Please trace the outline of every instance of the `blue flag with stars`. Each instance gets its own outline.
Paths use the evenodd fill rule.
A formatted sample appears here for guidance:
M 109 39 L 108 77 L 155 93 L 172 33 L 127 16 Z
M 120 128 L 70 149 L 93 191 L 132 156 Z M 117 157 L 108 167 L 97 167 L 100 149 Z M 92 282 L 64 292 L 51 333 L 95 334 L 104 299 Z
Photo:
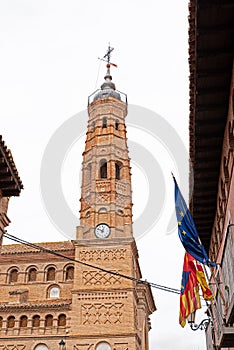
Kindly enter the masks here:
M 196 227 L 190 212 L 181 193 L 174 176 L 173 176 L 175 187 L 175 206 L 178 225 L 178 231 L 179 237 L 186 251 L 195 259 L 201 263 L 213 266 L 216 266 L 216 263 L 210 261 L 203 245 L 200 240 Z

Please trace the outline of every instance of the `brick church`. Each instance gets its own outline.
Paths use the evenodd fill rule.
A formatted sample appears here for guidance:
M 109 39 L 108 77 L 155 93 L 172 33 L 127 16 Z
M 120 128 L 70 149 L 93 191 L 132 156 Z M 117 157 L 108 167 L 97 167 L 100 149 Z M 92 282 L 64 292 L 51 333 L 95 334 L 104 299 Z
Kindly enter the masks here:
M 0 350 L 149 350 L 148 333 L 150 329 L 149 317 L 156 309 L 149 285 L 121 277 L 117 273 L 141 279 L 137 248 L 133 237 L 132 222 L 132 200 L 130 162 L 127 145 L 125 118 L 127 114 L 127 96 L 117 91 L 110 75 L 110 66 L 108 62 L 105 80 L 100 89 L 90 96 L 88 107 L 88 125 L 85 148 L 83 155 L 80 218 L 80 225 L 77 229 L 76 241 L 38 243 L 38 246 L 54 251 L 59 255 L 52 255 L 47 251 L 20 244 L 15 244 L 2 246 L 0 257 Z M 1 201 L 10 195 L 18 195 L 23 185 L 20 181 L 18 193 L 6 194 L 1 186 Z M 1 169 L 5 169 L 11 165 L 1 163 Z M 7 226 L 7 220 L 1 226 Z M 5 176 L 3 170 L 0 177 Z M 69 258 L 64 259 L 61 255 Z M 1 181 L 0 186 L 5 182 Z M 80 263 L 71 260 L 78 260 Z

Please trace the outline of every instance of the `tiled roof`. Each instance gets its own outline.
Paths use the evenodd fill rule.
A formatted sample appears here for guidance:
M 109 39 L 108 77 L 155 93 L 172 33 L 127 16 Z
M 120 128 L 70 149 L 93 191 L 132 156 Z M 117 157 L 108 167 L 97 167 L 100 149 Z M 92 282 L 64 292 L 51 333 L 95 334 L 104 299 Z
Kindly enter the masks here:
M 10 245 L 3 245 L 1 251 L 0 250 L 0 255 L 20 254 L 35 253 L 39 253 L 42 251 L 39 249 L 35 249 L 29 246 L 28 246 L 21 244 L 14 244 Z M 34 244 L 42 247 L 56 252 L 61 251 L 74 250 L 74 246 L 72 242 L 70 241 L 63 241 L 61 242 L 50 242 L 32 243 Z
M 14 162 L 11 152 L 6 146 L 3 140 L 1 134 L 0 136 L 0 188 L 2 192 L 3 196 L 7 197 L 12 196 L 18 196 L 23 188 L 23 185 Z
M 0 303 L 0 308 L 1 312 L 8 311 L 10 307 L 10 309 L 32 309 L 41 308 L 45 309 L 58 308 L 69 308 L 73 300 L 69 299 L 55 299 L 51 300 L 37 300 L 29 302 L 23 303 L 16 303 L 12 302 L 8 303 Z
M 190 182 L 192 199 L 190 208 L 192 212 L 201 240 L 208 250 L 216 209 L 217 192 L 221 158 L 224 133 L 227 118 L 233 60 L 234 42 L 234 5 L 233 1 L 196 0 L 190 0 L 189 9 L 189 57 L 190 79 L 190 118 L 189 122 L 190 140 L 190 157 L 192 164 L 192 169 Z

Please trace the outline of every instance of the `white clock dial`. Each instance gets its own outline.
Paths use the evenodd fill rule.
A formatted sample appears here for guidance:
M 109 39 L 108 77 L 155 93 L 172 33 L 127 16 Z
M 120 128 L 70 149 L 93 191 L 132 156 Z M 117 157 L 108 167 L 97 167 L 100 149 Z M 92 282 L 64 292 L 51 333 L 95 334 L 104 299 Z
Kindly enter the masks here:
M 102 342 L 98 344 L 96 348 L 96 350 L 111 350 L 111 348 L 109 344 L 105 342 Z
M 99 238 L 107 238 L 109 236 L 110 232 L 110 227 L 106 224 L 102 224 L 104 223 L 97 225 L 94 232 L 95 232 L 96 237 Z
M 35 349 L 36 350 L 48 350 L 48 347 L 47 346 L 43 344 L 40 344 L 36 346 Z

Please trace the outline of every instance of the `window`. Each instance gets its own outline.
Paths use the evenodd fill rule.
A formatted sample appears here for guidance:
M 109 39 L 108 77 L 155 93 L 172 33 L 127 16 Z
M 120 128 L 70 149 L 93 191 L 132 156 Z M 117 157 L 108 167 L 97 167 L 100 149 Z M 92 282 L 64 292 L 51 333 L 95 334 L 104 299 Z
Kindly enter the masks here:
M 30 268 L 28 272 L 28 282 L 35 282 L 36 280 L 37 275 L 37 271 L 36 268 Z
M 9 274 L 9 283 L 16 283 L 18 279 L 18 270 L 15 268 L 11 270 Z
M 95 122 L 93 120 L 92 125 L 92 131 L 95 131 Z
M 69 266 L 66 268 L 66 272 L 65 279 L 68 280 L 73 280 L 74 278 L 74 268 L 73 266 Z
M 46 280 L 49 281 L 54 281 L 55 279 L 55 268 L 53 267 L 49 267 L 47 270 Z
M 116 163 L 115 164 L 115 177 L 118 181 L 120 178 L 120 165 Z
M 15 324 L 15 317 L 13 316 L 9 316 L 7 320 L 7 328 L 14 328 Z
M 64 314 L 60 314 L 58 318 L 58 326 L 66 326 L 66 315 Z
M 104 207 L 100 208 L 98 212 L 101 213 L 106 213 L 107 211 L 108 210 Z
M 2 328 L 3 324 L 3 319 L 0 315 L 0 328 Z
M 45 327 L 52 327 L 53 325 L 53 316 L 51 315 L 47 315 L 45 318 Z
M 107 162 L 104 160 L 103 159 L 100 163 L 100 178 L 107 178 Z
M 59 298 L 60 296 L 60 289 L 57 287 L 52 287 L 49 292 L 49 297 L 52 298 Z
M 107 126 L 107 119 L 105 116 L 102 120 L 102 128 L 106 128 Z
M 40 325 L 40 316 L 38 315 L 34 315 L 32 319 L 32 326 L 35 327 L 39 327 Z
M 117 119 L 115 122 L 115 129 L 118 130 L 119 128 L 119 121 Z
M 26 327 L 27 327 L 27 324 L 28 320 L 27 316 L 21 316 L 20 321 L 20 325 L 19 323 L 20 328 L 23 327 L 21 328 Z

